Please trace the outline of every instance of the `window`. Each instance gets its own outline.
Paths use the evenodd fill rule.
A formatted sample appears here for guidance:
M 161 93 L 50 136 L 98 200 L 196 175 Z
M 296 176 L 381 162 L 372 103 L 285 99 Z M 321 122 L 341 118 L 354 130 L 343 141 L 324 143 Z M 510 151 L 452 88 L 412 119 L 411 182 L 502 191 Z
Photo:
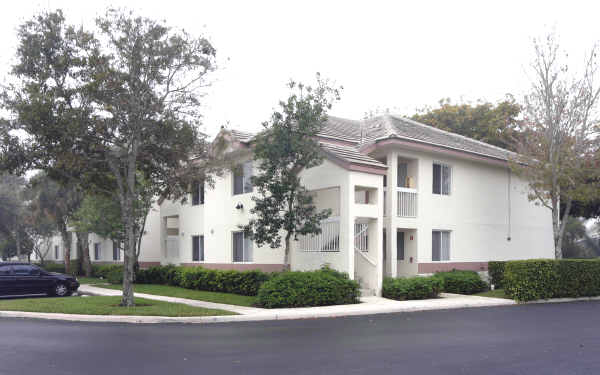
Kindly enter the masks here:
M 113 241 L 113 261 L 119 261 L 121 260 L 120 251 L 120 247 L 121 247 L 119 243 L 115 241 Z
M 242 194 L 252 192 L 252 186 L 251 182 L 252 172 L 252 161 L 247 161 L 239 168 L 234 171 L 233 191 L 233 195 Z
M 11 267 L 9 266 L 0 266 L 0 276 L 7 276 L 11 274 Z
M 446 261 L 450 260 L 450 231 L 432 231 L 432 261 Z
M 204 236 L 192 236 L 192 261 L 204 261 Z
M 35 275 L 39 274 L 39 269 L 38 269 L 36 274 L 34 267 L 33 267 L 26 265 L 13 265 L 13 272 L 15 275 L 22 276 L 26 276 Z
M 199 182 L 194 184 L 192 192 L 192 205 L 200 205 L 204 204 L 204 184 L 203 182 Z
M 57 246 L 56 244 L 54 249 L 55 255 L 55 260 L 58 260 L 60 255 L 59 248 L 58 244 Z
M 100 260 L 101 256 L 101 244 L 99 243 L 94 243 L 94 260 Z
M 253 245 L 251 240 L 244 235 L 244 232 L 233 232 L 233 262 L 253 262 Z
M 437 163 L 433 163 L 433 194 L 450 195 L 451 189 L 451 167 L 449 166 Z
M 404 236 L 405 232 L 397 231 L 397 239 L 396 244 L 397 256 L 397 260 L 404 260 L 405 258 L 405 247 Z
M 403 162 L 399 162 L 397 166 L 397 187 L 404 187 L 404 188 L 408 187 L 407 184 L 408 168 L 408 164 Z

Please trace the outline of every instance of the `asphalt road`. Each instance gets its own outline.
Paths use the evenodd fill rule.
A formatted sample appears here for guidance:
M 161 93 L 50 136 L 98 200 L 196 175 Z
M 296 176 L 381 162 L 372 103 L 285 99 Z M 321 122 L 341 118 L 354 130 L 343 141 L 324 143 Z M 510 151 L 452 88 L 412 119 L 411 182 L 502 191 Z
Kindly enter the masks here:
M 66 374 L 88 375 L 143 374 L 153 375 L 206 374 L 275 374 L 280 375 L 303 374 L 529 374 L 600 374 L 600 302 L 583 302 L 579 303 L 532 305 L 410 313 L 344 318 L 292 321 L 195 325 L 144 325 L 79 323 L 17 319 L 0 319 L 0 375 L 43 375 Z

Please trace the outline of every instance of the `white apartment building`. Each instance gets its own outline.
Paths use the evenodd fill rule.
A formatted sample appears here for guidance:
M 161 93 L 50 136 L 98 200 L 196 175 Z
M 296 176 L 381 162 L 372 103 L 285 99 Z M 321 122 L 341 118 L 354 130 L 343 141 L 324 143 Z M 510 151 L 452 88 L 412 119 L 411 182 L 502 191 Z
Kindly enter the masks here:
M 550 211 L 529 201 L 527 183 L 511 173 L 507 161 L 514 155 L 504 149 L 392 115 L 386 115 L 363 121 L 348 120 L 330 116 L 318 138 L 325 157 L 323 164 L 302 172 L 302 183 L 314 195 L 316 207 L 332 209 L 332 216 L 323 222 L 321 235 L 304 237 L 292 244 L 291 270 L 310 270 L 328 264 L 358 280 L 364 290 L 379 294 L 384 276 L 408 276 L 455 269 L 487 271 L 487 261 L 554 257 Z M 252 160 L 252 134 L 223 128 L 217 137 L 224 137 L 229 143 L 229 150 L 240 162 L 239 172 L 231 172 L 217 178 L 213 189 L 198 183 L 186 203 L 163 200 L 149 219 L 140 260 L 149 264 L 160 263 L 223 269 L 278 271 L 283 269 L 283 249 L 259 248 L 244 236 L 240 228 L 249 221 L 253 190 L 249 177 L 258 172 Z M 101 246 L 101 260 L 111 261 L 111 244 L 93 239 Z

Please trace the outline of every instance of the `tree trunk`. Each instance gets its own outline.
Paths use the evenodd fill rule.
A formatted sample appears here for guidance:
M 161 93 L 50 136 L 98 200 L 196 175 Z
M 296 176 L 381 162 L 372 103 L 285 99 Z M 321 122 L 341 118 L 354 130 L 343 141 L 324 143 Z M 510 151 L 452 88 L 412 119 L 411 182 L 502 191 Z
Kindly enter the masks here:
M 122 180 L 120 188 L 122 199 L 121 199 L 123 207 L 122 214 L 125 223 L 126 241 L 124 255 L 123 288 L 122 305 L 127 307 L 134 306 L 133 282 L 134 278 L 136 255 L 136 242 L 135 231 L 134 208 L 134 201 L 136 197 L 136 159 L 139 142 L 134 138 L 132 145 L 132 150 L 127 159 L 125 187 Z
M 124 257 L 123 280 L 123 292 L 121 306 L 134 306 L 133 282 L 135 259 L 135 246 L 136 240 L 134 230 L 134 226 L 132 212 L 132 200 L 129 193 L 125 199 L 126 203 L 126 209 L 123 213 L 125 224 L 126 237 L 124 247 Z
M 20 229 L 18 223 L 18 216 L 15 216 L 15 233 L 16 251 L 18 260 L 22 260 L 21 250 L 21 246 Z
M 78 232 L 77 235 L 78 242 L 81 249 L 81 266 L 83 270 L 86 277 L 92 277 L 92 267 L 90 259 L 89 246 L 89 233 L 85 232 Z
M 70 273 L 70 248 L 71 246 L 70 241 L 70 237 L 66 227 L 66 225 L 61 225 L 60 231 L 61 233 L 61 238 L 63 243 L 64 249 L 64 255 L 65 273 L 68 274 Z
M 284 269 L 289 271 L 290 269 L 291 271 L 291 261 L 290 242 L 291 234 L 287 233 L 285 238 L 285 242 L 284 263 Z

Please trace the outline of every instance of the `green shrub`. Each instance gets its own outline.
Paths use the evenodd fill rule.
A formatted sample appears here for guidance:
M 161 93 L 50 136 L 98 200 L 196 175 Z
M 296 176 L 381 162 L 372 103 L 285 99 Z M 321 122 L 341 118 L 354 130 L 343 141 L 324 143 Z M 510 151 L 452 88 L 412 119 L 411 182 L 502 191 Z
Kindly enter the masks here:
M 505 269 L 506 261 L 489 261 L 488 264 L 488 271 L 490 279 L 490 284 L 493 284 L 497 290 L 498 289 L 503 288 L 504 273 Z
M 433 276 L 427 277 L 414 276 L 416 277 L 402 278 L 392 278 L 388 277 L 384 279 L 382 293 L 383 297 L 398 300 L 414 300 L 421 299 L 436 298 L 442 289 L 442 279 Z
M 334 273 L 328 270 L 313 271 L 301 272 L 297 271 L 293 272 L 283 272 L 263 283 L 258 292 L 258 305 L 267 308 L 318 306 L 349 304 L 357 303 L 359 296 L 359 284 L 355 281 L 344 277 L 340 277 L 340 273 Z
M 504 288 L 507 295 L 518 301 L 528 301 L 540 299 L 591 296 L 600 296 L 600 259 L 563 259 L 559 260 L 540 259 L 536 260 L 510 261 L 506 264 L 504 275 Z
M 217 270 L 206 269 L 201 267 L 177 267 L 170 265 L 165 266 L 156 266 L 145 269 L 140 269 L 136 274 L 136 283 L 143 284 L 155 284 L 179 286 L 185 288 L 190 289 L 221 292 L 252 296 L 256 295 L 261 285 L 271 277 L 269 274 L 256 270 L 251 271 Z
M 433 276 L 442 280 L 442 290 L 447 293 L 470 294 L 481 292 L 487 289 L 487 285 L 475 271 L 469 271 L 455 270 L 447 272 L 438 272 Z
M 65 267 L 64 263 L 49 263 L 49 262 L 44 264 L 43 269 L 49 272 L 65 273 Z
M 271 277 L 269 274 L 256 270 L 251 271 L 217 270 L 205 269 L 201 267 L 180 268 L 178 275 L 179 286 L 190 289 L 203 290 L 238 294 L 252 296 L 257 295 L 260 286 Z
M 105 265 L 93 265 L 92 269 L 95 277 L 103 278 L 104 279 L 108 279 L 108 275 L 114 270 L 120 271 L 122 274 L 123 270 L 123 265 L 119 264 L 109 264 Z
M 108 273 L 106 278 L 107 280 L 110 284 L 122 284 L 123 282 L 123 271 L 122 269 L 120 270 L 116 268 L 112 268 Z

